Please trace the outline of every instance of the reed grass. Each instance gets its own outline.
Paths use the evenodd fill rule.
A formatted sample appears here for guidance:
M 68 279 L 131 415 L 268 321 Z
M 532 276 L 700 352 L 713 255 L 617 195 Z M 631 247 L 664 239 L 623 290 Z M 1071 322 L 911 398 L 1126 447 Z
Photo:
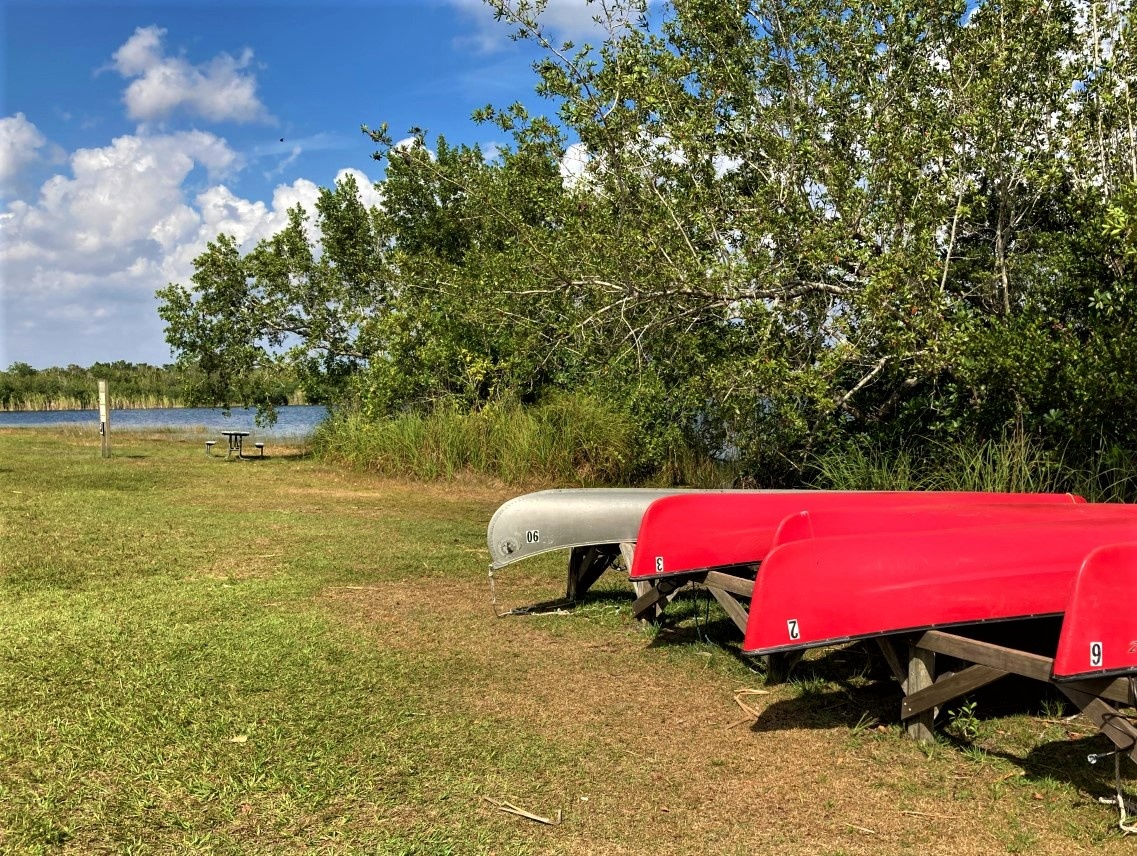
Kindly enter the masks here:
M 1137 462 L 1132 454 L 1117 446 L 1108 446 L 1085 461 L 1045 447 L 1035 439 L 1015 431 L 996 438 L 945 443 L 915 443 L 899 449 L 861 441 L 822 453 L 811 464 L 809 475 L 817 487 L 848 490 L 934 490 L 1011 492 L 1073 492 L 1093 502 L 1131 502 L 1137 500 Z
M 80 410 L 94 410 L 98 408 L 97 394 L 93 392 L 88 395 L 29 393 L 0 400 L 0 412 L 30 412 Z M 192 406 L 183 397 L 157 394 L 139 394 L 117 395 L 111 393 L 110 406 L 112 410 L 151 409 L 172 409 Z M 301 391 L 297 390 L 288 395 L 285 403 L 290 406 L 308 404 L 307 399 Z
M 628 475 L 634 452 L 633 430 L 616 411 L 594 398 L 579 395 L 558 397 L 530 408 L 513 401 L 492 404 L 469 414 L 444 406 L 427 415 L 406 414 L 375 421 L 357 412 L 340 412 L 322 424 L 312 438 L 314 452 L 319 459 L 389 476 L 424 480 L 452 479 L 464 473 L 486 475 L 511 484 L 549 482 L 591 485 L 622 482 Z

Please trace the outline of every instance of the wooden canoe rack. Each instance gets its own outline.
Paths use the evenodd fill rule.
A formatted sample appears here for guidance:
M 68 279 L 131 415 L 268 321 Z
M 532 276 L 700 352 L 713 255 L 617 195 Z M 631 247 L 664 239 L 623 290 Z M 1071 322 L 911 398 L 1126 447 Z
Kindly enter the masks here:
M 1052 680 L 1053 658 L 971 638 L 947 631 L 930 630 L 914 636 L 881 638 L 879 644 L 904 693 L 899 715 L 910 737 L 923 742 L 932 740 L 934 719 L 941 706 L 1010 674 L 1019 675 L 1053 685 L 1061 692 L 1109 738 L 1118 751 L 1137 762 L 1137 727 L 1117 708 L 1137 705 L 1137 679 L 1126 677 L 1060 682 Z M 948 656 L 970 664 L 959 671 L 936 674 L 936 655 Z M 897 642 L 907 647 L 907 668 L 903 666 Z
M 741 632 L 745 633 L 749 615 L 748 606 L 753 591 L 756 570 L 754 566 L 743 566 L 733 569 L 710 570 L 659 578 L 649 583 L 645 582 L 633 583 L 644 588 L 637 588 L 637 598 L 632 607 L 633 615 L 640 620 L 653 620 L 660 615 L 664 606 L 684 588 L 689 586 L 704 588 L 714 597 Z

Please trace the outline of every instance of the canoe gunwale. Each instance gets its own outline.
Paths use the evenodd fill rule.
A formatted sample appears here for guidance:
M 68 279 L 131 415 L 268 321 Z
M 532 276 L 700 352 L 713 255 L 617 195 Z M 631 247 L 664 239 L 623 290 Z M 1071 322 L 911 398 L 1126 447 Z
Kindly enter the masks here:
M 678 581 L 685 578 L 703 577 L 709 573 L 721 573 L 744 578 L 756 576 L 761 564 L 761 559 L 750 562 L 733 563 L 692 569 L 685 569 L 674 572 L 666 572 L 649 575 L 640 575 L 629 577 L 634 582 L 646 582 L 657 583 L 661 581 Z M 733 570 L 745 570 L 746 574 L 729 574 Z
M 1059 611 L 992 618 L 961 622 L 933 624 L 829 638 L 821 641 L 811 641 L 805 644 L 793 643 L 756 649 L 741 649 L 741 655 L 748 657 L 754 657 L 841 645 L 859 641 L 902 638 L 934 631 L 960 630 L 969 627 L 976 627 L 1061 617 L 1063 613 Z

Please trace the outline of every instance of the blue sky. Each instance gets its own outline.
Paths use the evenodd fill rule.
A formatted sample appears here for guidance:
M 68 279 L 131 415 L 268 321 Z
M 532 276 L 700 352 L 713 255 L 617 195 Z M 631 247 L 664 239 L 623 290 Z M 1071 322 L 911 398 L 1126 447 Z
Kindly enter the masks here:
M 509 30 L 478 0 L 340 2 L 333 5 L 257 0 L 107 3 L 0 1 L 0 369 L 18 360 L 39 367 L 121 360 L 162 364 L 171 361 L 153 292 L 171 281 L 187 283 L 193 259 L 219 231 L 231 232 L 247 246 L 279 229 L 289 206 L 313 202 L 317 186 L 330 186 L 345 169 L 372 183 L 383 174 L 359 125 L 387 122 L 396 138 L 413 125 L 456 142 L 491 145 L 501 141 L 499 131 L 468 119 L 475 107 L 521 100 L 540 110 L 552 110 L 533 95 L 532 48 L 509 40 Z M 596 40 L 585 0 L 553 0 L 547 17 L 558 37 Z

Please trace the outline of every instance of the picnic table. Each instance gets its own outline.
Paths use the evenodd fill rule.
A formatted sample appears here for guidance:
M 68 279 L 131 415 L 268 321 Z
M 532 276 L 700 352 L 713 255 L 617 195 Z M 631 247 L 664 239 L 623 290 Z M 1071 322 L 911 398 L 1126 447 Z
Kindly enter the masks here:
M 226 457 L 228 457 L 235 451 L 240 459 L 243 455 L 243 439 L 251 434 L 247 431 L 228 430 L 219 432 L 228 439 L 228 451 Z

